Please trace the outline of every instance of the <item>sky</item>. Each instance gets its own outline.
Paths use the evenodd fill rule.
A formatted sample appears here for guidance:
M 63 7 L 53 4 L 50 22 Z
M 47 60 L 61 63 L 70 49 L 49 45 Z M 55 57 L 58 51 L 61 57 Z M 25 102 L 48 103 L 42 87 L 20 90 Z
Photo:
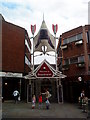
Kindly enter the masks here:
M 31 30 L 30 26 L 36 24 L 36 30 L 35 35 L 37 34 L 40 28 L 41 24 L 43 20 L 43 13 L 44 15 L 44 19 L 48 28 L 50 32 L 50 33 L 54 35 L 53 32 L 52 28 L 52 24 L 58 24 L 58 30 L 56 36 L 58 37 L 63 33 L 68 31 L 74 28 L 78 27 L 82 25 L 83 26 L 88 24 L 88 4 L 89 0 L 0 0 L 0 12 L 6 21 L 14 24 L 24 28 L 26 29 L 29 35 L 29 37 L 32 37 Z M 36 58 L 35 59 L 35 64 L 41 63 L 43 59 L 47 59 L 51 64 L 55 63 L 55 59 L 54 57 L 42 56 L 40 58 L 40 56 Z M 56 42 L 58 43 L 58 39 Z M 32 43 L 32 40 L 31 41 Z

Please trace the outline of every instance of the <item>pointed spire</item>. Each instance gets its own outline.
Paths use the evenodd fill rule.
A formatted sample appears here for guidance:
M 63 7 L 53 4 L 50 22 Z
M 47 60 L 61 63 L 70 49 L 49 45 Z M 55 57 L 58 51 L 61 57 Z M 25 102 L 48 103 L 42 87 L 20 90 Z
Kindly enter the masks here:
M 44 12 L 43 14 L 43 22 L 44 20 Z

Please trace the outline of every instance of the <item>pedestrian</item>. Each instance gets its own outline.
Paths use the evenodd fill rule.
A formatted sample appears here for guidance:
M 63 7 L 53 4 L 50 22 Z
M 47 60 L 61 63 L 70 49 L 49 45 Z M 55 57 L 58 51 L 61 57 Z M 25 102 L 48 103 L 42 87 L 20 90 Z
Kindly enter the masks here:
M 81 108 L 83 108 L 83 100 L 85 96 L 85 91 L 83 89 L 80 95 L 81 103 Z
M 47 97 L 46 102 L 46 109 L 49 109 L 50 103 Z
M 85 96 L 85 91 L 83 89 L 80 96 L 81 96 L 81 98 L 82 100 Z
M 46 95 L 46 100 L 51 97 L 51 95 L 49 91 L 48 90 L 47 88 L 45 93 L 41 93 L 44 94 Z
M 14 90 L 13 94 L 15 102 L 16 103 L 17 103 L 19 95 L 19 94 L 18 90 Z
M 40 92 L 38 99 L 39 105 L 39 109 L 42 108 L 42 94 Z
M 82 100 L 82 110 L 83 112 L 87 112 L 88 100 L 88 98 L 84 96 Z
M 36 99 L 35 95 L 33 95 L 32 100 L 32 109 L 36 108 L 35 107 Z

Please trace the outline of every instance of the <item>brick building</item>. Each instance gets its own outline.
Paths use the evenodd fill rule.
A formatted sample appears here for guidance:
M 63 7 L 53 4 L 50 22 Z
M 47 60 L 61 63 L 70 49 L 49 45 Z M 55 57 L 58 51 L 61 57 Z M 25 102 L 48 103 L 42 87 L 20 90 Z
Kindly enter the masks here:
M 58 57 L 58 69 L 62 71 L 63 73 L 64 74 L 68 76 L 66 78 L 62 80 L 64 99 L 66 101 L 73 102 L 77 102 L 78 98 L 80 95 L 81 90 L 84 89 L 86 94 L 86 96 L 90 98 L 90 65 L 90 25 L 84 25 L 86 26 L 81 26 L 77 28 L 71 30 L 64 33 L 60 36 L 57 49 Z
M 12 94 L 16 87 L 18 89 L 21 95 L 21 99 L 26 99 L 27 97 L 27 81 L 22 77 L 27 74 L 31 71 L 31 66 L 30 68 L 31 62 L 31 43 L 27 32 L 28 31 L 23 28 L 19 26 L 13 24 L 6 21 L 5 20 L 1 14 L 0 16 L 0 20 L 2 23 L 2 55 L 2 61 L 0 61 L 0 66 L 1 64 L 0 71 L 1 71 L 0 73 L 2 77 L 2 95 L 4 99 L 5 100 L 9 99 L 13 99 L 13 98 Z

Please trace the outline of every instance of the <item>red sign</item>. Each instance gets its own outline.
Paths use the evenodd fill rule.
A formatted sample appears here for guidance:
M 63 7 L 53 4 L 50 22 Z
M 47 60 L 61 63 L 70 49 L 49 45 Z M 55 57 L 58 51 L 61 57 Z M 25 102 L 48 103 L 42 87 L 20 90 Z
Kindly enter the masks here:
M 37 74 L 36 72 L 37 77 L 52 77 L 53 75 L 53 73 L 47 65 L 48 64 L 44 63 L 43 64 L 37 72 Z

